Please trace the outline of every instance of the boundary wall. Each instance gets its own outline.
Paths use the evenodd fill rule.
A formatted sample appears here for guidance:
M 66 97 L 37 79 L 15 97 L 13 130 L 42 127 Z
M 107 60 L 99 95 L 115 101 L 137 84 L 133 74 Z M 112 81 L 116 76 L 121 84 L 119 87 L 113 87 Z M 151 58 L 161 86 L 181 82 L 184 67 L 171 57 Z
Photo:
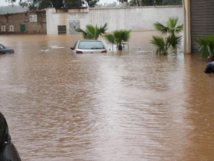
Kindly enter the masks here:
M 99 8 L 91 9 L 69 10 L 67 11 L 51 9 L 47 9 L 46 11 L 47 35 L 66 34 L 76 34 L 75 28 L 79 27 L 84 29 L 88 24 L 96 25 L 100 26 L 106 23 L 108 24 L 108 33 L 115 30 L 124 29 L 131 30 L 135 32 L 138 32 L 150 30 L 154 30 L 153 25 L 156 22 L 166 23 L 169 17 L 178 17 L 180 22 L 180 23 L 184 23 L 184 12 L 182 6 L 156 6 L 152 7 L 136 7 L 114 8 Z

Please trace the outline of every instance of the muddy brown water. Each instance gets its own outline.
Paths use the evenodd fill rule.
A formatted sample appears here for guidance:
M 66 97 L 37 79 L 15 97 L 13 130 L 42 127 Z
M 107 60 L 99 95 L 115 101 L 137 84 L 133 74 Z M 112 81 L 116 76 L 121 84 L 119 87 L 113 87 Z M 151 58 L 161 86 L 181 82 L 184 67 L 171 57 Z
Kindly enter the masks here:
M 55 36 L 33 35 L 23 36 L 0 36 L 0 42 L 15 49 L 15 54 L 0 55 L 0 110 L 7 118 L 12 138 L 21 156 L 24 161 L 214 161 L 214 155 L 214 76 L 208 76 L 203 73 L 204 67 L 206 63 L 197 56 L 184 55 L 182 52 L 176 55 L 170 55 L 166 57 L 157 57 L 151 50 L 149 39 L 151 35 L 144 33 L 132 33 L 129 52 L 119 53 L 74 55 L 69 49 L 71 45 L 80 36 Z

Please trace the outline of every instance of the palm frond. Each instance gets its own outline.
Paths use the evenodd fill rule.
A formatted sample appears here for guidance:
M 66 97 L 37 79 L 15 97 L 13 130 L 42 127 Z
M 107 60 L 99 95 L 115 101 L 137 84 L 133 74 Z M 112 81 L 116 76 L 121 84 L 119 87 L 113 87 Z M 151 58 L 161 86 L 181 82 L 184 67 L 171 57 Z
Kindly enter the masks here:
M 183 24 L 178 26 L 177 26 L 175 30 L 176 33 L 181 33 L 179 32 L 183 31 Z
M 164 25 L 158 22 L 155 23 L 154 26 L 157 30 L 166 35 L 164 37 L 160 37 L 154 36 L 152 41 L 151 43 L 157 47 L 157 53 L 167 53 L 169 47 L 171 47 L 175 51 L 181 42 L 181 36 L 177 35 L 183 30 L 183 25 L 178 25 L 178 18 L 174 18 L 172 17 L 170 18 L 169 18 L 166 24 L 167 25 Z
M 163 33 L 167 33 L 168 31 L 167 27 L 162 24 L 158 22 L 157 21 L 154 25 L 155 29 Z
M 120 31 L 121 33 L 122 41 L 126 41 L 125 42 L 129 40 L 130 38 L 130 34 L 131 30 L 122 30 Z
M 104 26 L 98 27 L 99 26 L 87 25 L 85 30 L 79 28 L 75 30 L 78 32 L 81 32 L 82 33 L 84 38 L 87 39 L 98 39 L 99 37 L 100 36 L 106 32 L 107 28 L 107 23 L 105 23 Z
M 125 42 L 129 40 L 130 36 L 130 34 L 131 30 L 117 30 L 115 31 L 114 32 L 109 34 L 105 34 L 104 36 L 106 39 L 108 41 L 113 44 L 117 44 L 118 49 L 120 50 L 120 48 L 122 45 L 123 40 Z
M 165 39 L 163 37 L 157 36 L 153 36 L 153 39 L 151 41 L 152 44 L 156 46 L 156 54 L 161 55 L 166 55 L 167 54 L 168 46 Z
M 96 39 L 97 35 L 97 29 L 96 25 L 95 27 L 91 25 L 87 25 L 86 28 L 86 30 L 85 30 L 87 34 L 87 37 L 85 38 L 90 39 Z
M 167 27 L 170 28 L 176 28 L 178 22 L 178 18 L 172 18 L 172 17 L 168 19 L 167 23 Z
M 107 24 L 106 22 L 103 26 L 99 27 L 99 33 L 101 34 L 105 34 L 107 30 Z
M 113 32 L 113 34 L 115 38 L 116 43 L 119 44 L 120 44 L 124 41 L 128 41 L 130 37 L 130 30 L 117 30 Z
M 115 38 L 113 34 L 105 34 L 104 37 L 106 40 L 113 44 L 115 44 L 116 43 Z
M 74 30 L 78 31 L 76 32 L 81 32 L 84 38 L 88 37 L 87 36 L 87 35 L 86 31 L 82 30 L 84 29 L 78 28 Z
M 205 58 L 214 56 L 214 35 L 208 35 L 210 36 L 201 37 L 197 39 L 195 40 L 197 41 L 195 41 L 198 46 L 199 52 L 201 52 L 202 56 L 203 57 Z
M 181 41 L 181 36 L 178 36 L 172 35 L 167 37 L 167 42 L 169 45 L 170 46 L 174 49 L 177 49 Z

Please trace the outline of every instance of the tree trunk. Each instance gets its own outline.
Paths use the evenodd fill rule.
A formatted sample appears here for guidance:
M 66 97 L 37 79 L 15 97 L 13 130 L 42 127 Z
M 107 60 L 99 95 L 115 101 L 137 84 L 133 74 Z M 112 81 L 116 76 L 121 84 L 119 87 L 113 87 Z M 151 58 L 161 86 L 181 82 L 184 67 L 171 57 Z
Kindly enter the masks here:
M 51 0 L 51 2 L 53 6 L 55 9 L 59 9 L 63 7 L 63 0 Z
M 121 51 L 122 51 L 123 47 L 122 44 L 118 44 L 118 50 Z

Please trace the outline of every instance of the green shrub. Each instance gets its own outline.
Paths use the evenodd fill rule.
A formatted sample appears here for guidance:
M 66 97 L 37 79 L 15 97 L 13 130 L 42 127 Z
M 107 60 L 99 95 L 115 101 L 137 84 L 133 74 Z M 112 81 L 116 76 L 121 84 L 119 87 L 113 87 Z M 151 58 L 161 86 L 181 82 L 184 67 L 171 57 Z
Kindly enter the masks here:
M 167 55 L 168 45 L 166 38 L 165 38 L 158 36 L 153 36 L 153 38 L 151 42 L 152 44 L 156 46 L 156 54 L 161 55 Z
M 210 36 L 201 37 L 197 39 L 196 38 L 196 42 L 198 46 L 199 51 L 202 55 L 202 57 L 207 58 L 213 58 L 214 56 L 214 35 L 208 35 Z
M 123 46 L 122 48 L 122 42 L 124 42 L 128 41 L 130 37 L 130 32 L 132 31 L 128 30 L 117 30 L 112 33 L 105 34 L 104 36 L 106 39 L 108 41 L 113 44 L 116 44 L 117 45 L 117 49 L 120 50 L 122 50 Z
M 163 37 L 157 36 L 153 36 L 153 38 L 151 42 L 157 49 L 156 48 L 156 53 L 160 55 L 167 55 L 168 53 L 168 49 L 171 48 L 175 51 L 176 51 L 181 42 L 181 36 L 177 35 L 183 30 L 183 25 L 179 25 L 178 22 L 178 18 L 169 18 L 166 24 L 167 25 L 160 24 L 162 23 L 156 22 L 154 25 L 155 29 L 161 32 L 161 33 L 165 35 Z
M 99 26 L 101 27 L 91 25 L 87 25 L 85 30 L 81 29 L 82 28 L 77 28 L 76 30 L 77 32 L 81 32 L 84 38 L 87 39 L 98 39 L 99 37 L 100 36 L 104 34 L 105 34 L 105 33 L 107 29 L 107 24 L 106 22 L 103 26 Z

